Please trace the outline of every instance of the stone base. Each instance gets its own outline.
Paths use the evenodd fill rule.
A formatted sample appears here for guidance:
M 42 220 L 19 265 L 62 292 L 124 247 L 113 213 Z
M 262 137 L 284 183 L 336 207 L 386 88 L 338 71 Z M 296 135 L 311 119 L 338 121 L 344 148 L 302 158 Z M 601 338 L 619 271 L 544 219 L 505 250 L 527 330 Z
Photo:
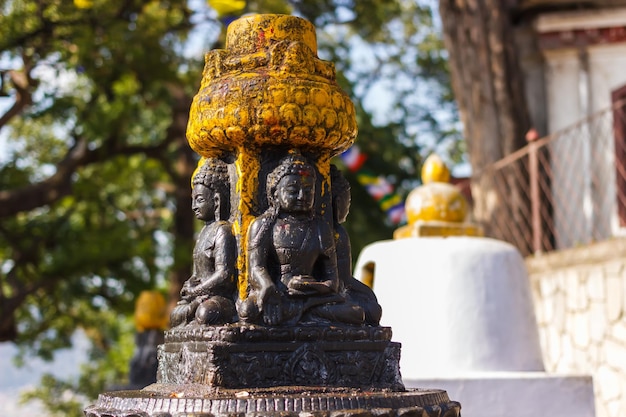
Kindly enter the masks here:
M 183 385 L 155 384 L 138 391 L 123 391 L 101 394 L 96 404 L 89 407 L 85 410 L 86 417 L 227 417 L 250 415 L 257 417 L 288 417 L 303 416 L 328 417 L 332 416 L 355 417 L 458 417 L 460 413 L 460 404 L 449 399 L 447 393 L 442 390 L 413 390 L 402 392 L 374 391 L 366 391 L 344 388 L 310 387 L 279 387 L 264 389 L 234 390 L 209 388 L 205 386 L 195 385 Z
M 399 370 L 400 344 L 391 342 L 391 328 L 364 326 L 357 327 L 318 326 L 302 326 L 269 328 L 258 326 L 237 324 L 228 326 L 175 328 L 165 334 L 165 343 L 159 347 L 159 367 L 157 382 L 167 384 L 202 384 L 210 386 L 236 389 L 245 388 L 262 388 L 276 386 L 320 386 L 404 390 Z
M 571 417 L 595 417 L 593 385 L 591 376 L 556 375 L 539 372 L 485 372 L 445 378 L 417 378 L 404 380 L 407 387 L 435 387 L 446 390 L 451 397 L 463 404 L 463 417 L 534 417 L 538 416 Z
M 408 238 L 413 237 L 439 237 L 462 236 L 484 237 L 484 232 L 481 226 L 469 223 L 460 223 L 440 221 L 419 221 L 411 225 L 406 225 L 395 230 L 393 235 L 394 239 Z

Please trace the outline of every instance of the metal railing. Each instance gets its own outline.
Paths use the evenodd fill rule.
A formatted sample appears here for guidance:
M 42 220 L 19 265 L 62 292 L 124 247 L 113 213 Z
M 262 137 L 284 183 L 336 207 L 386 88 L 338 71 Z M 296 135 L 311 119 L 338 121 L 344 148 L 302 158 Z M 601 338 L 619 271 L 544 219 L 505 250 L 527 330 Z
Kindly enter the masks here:
M 531 141 L 524 147 L 478 172 L 471 179 L 474 198 L 474 216 L 483 225 L 488 236 L 507 241 L 516 246 L 524 255 L 574 247 L 608 239 L 614 236 L 626 235 L 626 100 L 616 101 L 612 107 L 594 114 L 572 126 L 543 138 Z

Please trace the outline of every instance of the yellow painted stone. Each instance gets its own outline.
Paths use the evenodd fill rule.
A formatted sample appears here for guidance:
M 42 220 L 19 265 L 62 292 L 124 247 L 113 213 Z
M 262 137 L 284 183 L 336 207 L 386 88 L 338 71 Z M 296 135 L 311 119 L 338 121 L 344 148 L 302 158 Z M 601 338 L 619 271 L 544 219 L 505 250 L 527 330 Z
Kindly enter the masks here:
M 167 311 L 167 307 L 165 299 L 161 293 L 157 291 L 142 291 L 136 300 L 134 318 L 136 329 L 140 332 L 151 329 L 165 329 L 169 322 L 169 316 Z
M 441 158 L 436 154 L 431 154 L 425 161 L 422 167 L 421 174 L 422 183 L 426 184 L 434 182 L 448 183 L 450 180 L 450 172 L 447 166 Z
M 395 230 L 393 235 L 394 239 L 414 237 L 440 237 L 463 236 L 467 236 L 480 237 L 484 236 L 484 232 L 481 226 L 469 223 L 459 223 L 435 221 L 426 222 L 422 221 L 419 221 L 413 224 L 401 227 Z
M 200 90 L 193 100 L 187 132 L 187 138 L 192 148 L 202 156 L 213 157 L 243 149 L 258 148 L 268 145 L 287 145 L 304 150 L 323 151 L 335 155 L 349 148 L 356 138 L 357 128 L 354 107 L 350 99 L 336 83 L 334 64 L 318 59 L 315 30 L 311 22 L 294 16 L 280 15 L 250 15 L 234 21 L 228 28 L 225 50 L 212 50 L 206 54 L 204 72 Z
M 437 221 L 462 222 L 465 220 L 467 209 L 467 203 L 457 187 L 447 183 L 431 182 L 415 189 L 410 192 L 406 200 L 405 207 L 409 225 L 418 221 Z
M 457 187 L 448 183 L 450 176 L 450 171 L 440 157 L 434 154 L 427 158 L 422 168 L 422 179 L 423 185 L 416 188 L 409 193 L 405 203 L 408 225 L 397 229 L 394 233 L 394 239 L 422 236 L 483 236 L 482 227 L 465 222 L 467 211 L 467 202 Z
M 233 230 L 239 242 L 238 272 L 240 297 L 245 299 L 247 283 L 246 235 L 251 222 L 259 213 L 259 174 L 261 170 L 261 151 L 272 146 L 282 150 L 295 149 L 318 156 L 315 164 L 322 177 L 322 197 L 326 194 L 329 187 L 330 158 L 349 148 L 356 138 L 357 129 L 354 105 L 336 82 L 334 64 L 317 58 L 317 44 L 314 26 L 306 20 L 295 16 L 271 14 L 244 16 L 229 25 L 224 49 L 210 51 L 205 57 L 205 66 L 199 91 L 192 102 L 187 130 L 187 138 L 191 148 L 203 157 L 221 157 L 227 155 L 234 157 L 238 180 L 235 189 L 238 205 L 233 223 Z

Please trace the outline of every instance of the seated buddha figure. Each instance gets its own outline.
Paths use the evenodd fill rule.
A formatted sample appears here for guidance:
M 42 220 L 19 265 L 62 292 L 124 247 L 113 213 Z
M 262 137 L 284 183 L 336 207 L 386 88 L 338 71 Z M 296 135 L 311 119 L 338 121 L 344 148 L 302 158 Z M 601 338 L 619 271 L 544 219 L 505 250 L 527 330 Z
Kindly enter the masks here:
M 291 325 L 302 322 L 334 322 L 348 324 L 362 324 L 364 320 L 363 308 L 346 301 L 345 297 L 339 293 L 340 285 L 338 274 L 333 228 L 321 217 L 316 215 L 314 207 L 316 175 L 314 167 L 299 153 L 289 153 L 267 177 L 268 210 L 251 222 L 248 235 L 249 295 L 242 303 L 239 313 L 241 320 L 251 322 L 262 322 L 268 325 Z
M 335 242 L 340 286 L 340 292 L 346 296 L 347 300 L 359 306 L 364 310 L 366 323 L 375 326 L 379 324 L 382 313 L 382 308 L 378 303 L 375 295 L 371 288 L 353 277 L 352 272 L 352 262 L 350 238 L 346 230 L 342 225 L 345 221 L 348 215 L 351 201 L 350 192 L 350 184 L 335 165 L 331 165 L 331 187 Z
M 233 235 L 231 225 L 228 221 L 230 209 L 229 177 L 226 164 L 217 158 L 208 158 L 193 178 L 192 208 L 197 218 L 206 223 L 199 233 L 193 253 L 193 268 L 192 275 L 183 285 L 181 292 L 181 299 L 171 313 L 170 322 L 171 327 L 192 323 L 204 325 L 212 325 L 236 322 L 235 297 L 235 269 L 237 252 L 235 239 Z

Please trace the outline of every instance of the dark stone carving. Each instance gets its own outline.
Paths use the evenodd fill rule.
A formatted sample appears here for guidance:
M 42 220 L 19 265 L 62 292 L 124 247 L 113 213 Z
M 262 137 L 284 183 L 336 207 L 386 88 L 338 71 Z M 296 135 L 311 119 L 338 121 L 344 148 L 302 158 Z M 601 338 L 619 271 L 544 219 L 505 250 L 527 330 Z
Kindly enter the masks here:
M 135 337 L 136 350 L 130 362 L 129 379 L 129 389 L 139 389 L 156 382 L 156 378 L 158 366 L 157 359 L 157 347 L 164 342 L 164 334 L 162 329 L 149 329 L 142 332 L 138 332 Z
M 350 208 L 349 184 L 330 163 L 330 158 L 350 146 L 357 132 L 354 107 L 335 81 L 333 65 L 317 59 L 314 26 L 300 18 L 278 15 L 255 15 L 233 22 L 228 30 L 225 50 L 208 53 L 201 88 L 192 105 L 187 135 L 191 147 L 207 159 L 193 179 L 193 211 L 205 224 L 198 236 L 193 255 L 193 274 L 181 289 L 181 298 L 171 315 L 171 330 L 165 333 L 165 343 L 159 346 L 157 382 L 138 391 L 122 391 L 100 395 L 96 404 L 84 410 L 87 417 L 369 417 L 459 417 L 460 406 L 440 390 L 404 390 L 399 369 L 400 345 L 391 341 L 391 328 L 379 327 L 381 309 L 372 290 L 352 277 L 349 238 L 342 224 Z
M 336 252 L 338 271 L 341 286 L 341 290 L 349 301 L 361 307 L 364 311 L 366 323 L 372 325 L 378 325 L 382 314 L 382 308 L 378 303 L 375 294 L 368 286 L 357 280 L 352 275 L 352 263 L 350 239 L 346 229 L 341 225 L 345 221 L 349 212 L 351 199 L 350 192 L 350 186 L 348 182 L 335 165 L 331 165 L 330 169 L 331 176 L 332 204 L 335 239 Z
M 449 399 L 444 390 L 413 390 L 405 392 L 365 392 L 342 388 L 312 387 L 284 387 L 264 389 L 210 391 L 198 386 L 170 386 L 165 390 L 150 390 L 151 386 L 139 392 L 119 392 L 115 395 L 101 394 L 98 400 L 98 405 L 87 408 L 85 412 L 86 417 L 189 417 L 240 416 L 249 415 L 257 417 L 301 417 L 305 416 L 330 417 L 460 417 L 460 404 Z
M 366 318 L 362 307 L 346 301 L 345 295 L 341 295 L 333 228 L 314 211 L 316 172 L 312 164 L 298 152 L 294 151 L 281 160 L 279 164 L 267 177 L 267 196 L 270 206 L 268 210 L 251 223 L 248 238 L 249 279 L 250 289 L 247 299 L 242 301 L 239 311 L 240 318 L 245 322 L 262 323 L 272 326 L 281 325 L 291 325 L 302 322 L 315 323 L 323 322 L 328 323 L 362 324 Z
M 315 385 L 404 390 L 399 370 L 400 345 L 389 341 L 391 334 L 390 328 L 372 327 L 330 327 L 322 326 L 300 327 L 287 327 L 283 333 L 275 332 L 276 328 L 266 328 L 254 326 L 225 326 L 221 328 L 212 328 L 213 332 L 188 331 L 183 334 L 176 329 L 166 334 L 166 343 L 159 348 L 159 369 L 157 381 L 164 384 L 176 384 L 195 383 L 228 388 L 247 388 L 281 386 Z M 276 341 L 274 336 L 279 336 L 280 341 Z
M 208 158 L 193 178 L 192 208 L 197 218 L 204 221 L 205 225 L 200 232 L 193 253 L 193 275 L 184 283 L 181 293 L 181 298 L 171 315 L 171 327 L 193 323 L 204 325 L 230 323 L 236 321 L 236 314 L 234 301 L 235 285 L 236 243 L 231 224 L 227 221 L 230 214 L 230 196 L 228 168 L 224 162 L 215 158 Z

